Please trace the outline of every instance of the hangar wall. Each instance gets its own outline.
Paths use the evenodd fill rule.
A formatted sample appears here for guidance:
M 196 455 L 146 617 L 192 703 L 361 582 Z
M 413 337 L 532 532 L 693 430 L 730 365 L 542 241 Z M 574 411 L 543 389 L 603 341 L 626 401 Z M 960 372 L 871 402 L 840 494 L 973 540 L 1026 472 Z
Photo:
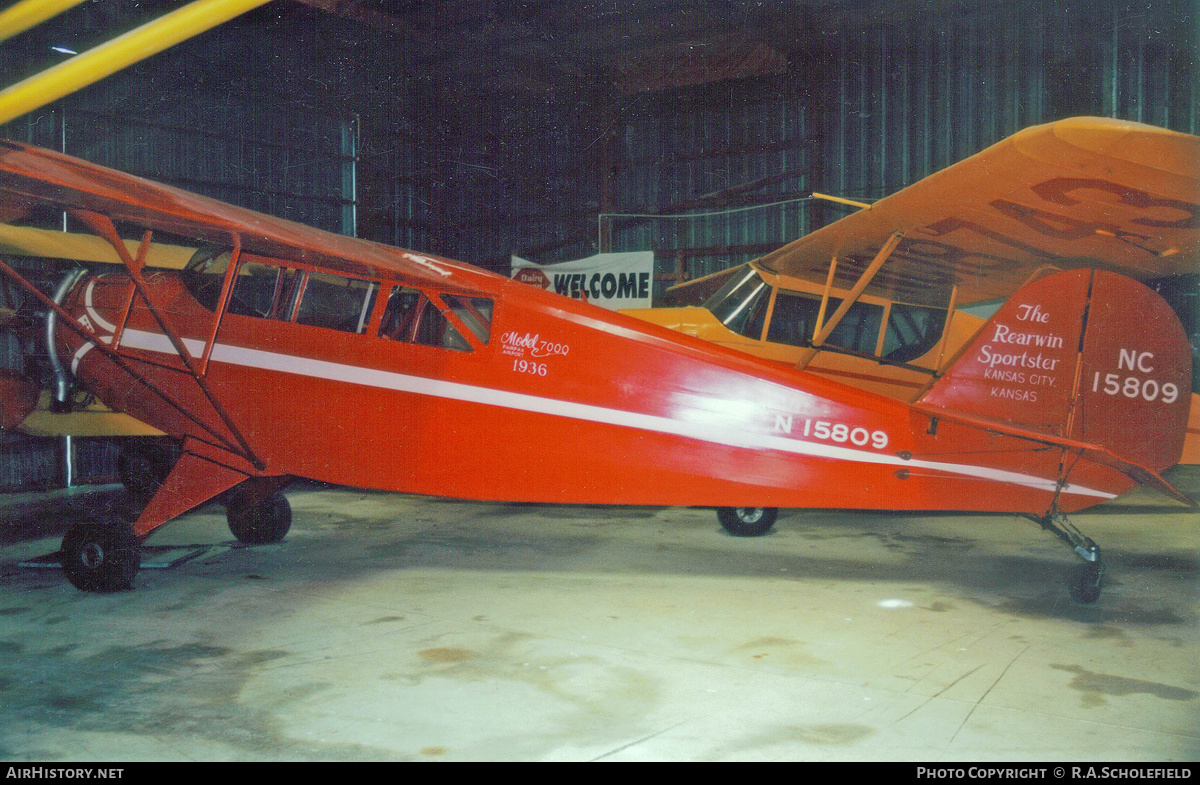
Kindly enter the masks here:
M 505 272 L 510 252 L 546 263 L 591 253 L 607 241 L 613 250 L 656 250 L 660 274 L 671 276 L 680 262 L 692 277 L 741 262 L 840 216 L 843 210 L 821 203 L 792 202 L 804 188 L 868 200 L 891 193 L 1028 125 L 1075 115 L 1115 116 L 1197 133 L 1200 125 L 1200 80 L 1195 78 L 1200 4 L 1193 0 L 1130 4 L 1123 1 L 874 3 L 875 10 L 844 14 L 829 6 L 802 15 L 784 73 L 670 89 L 640 89 L 623 94 L 556 91 L 553 95 L 495 96 L 472 112 L 444 114 L 439 166 L 432 178 L 416 177 L 415 189 L 430 196 L 404 220 L 423 226 L 430 249 Z M 693 213 L 720 209 L 744 211 L 692 220 L 615 219 L 610 239 L 597 229 L 597 213 Z M 743 208 L 784 201 L 789 203 L 750 211 Z M 758 180 L 762 186 L 728 192 Z
M 353 114 L 337 104 L 315 101 L 309 90 L 289 92 L 290 80 L 279 73 L 292 73 L 296 49 L 318 34 L 305 27 L 291 32 L 267 17 L 243 21 L 243 28 L 218 29 L 187 42 L 4 126 L 4 135 L 226 201 L 333 231 L 351 233 L 354 195 L 343 174 L 353 163 L 356 128 Z M 124 3 L 88 4 L 79 7 L 62 25 L 36 28 L 5 45 L 19 50 L 4 72 L 5 84 L 64 60 L 68 54 L 54 52 L 55 45 L 81 51 L 93 41 L 80 42 L 80 29 L 95 29 L 103 41 L 168 8 L 138 15 Z M 116 13 L 117 6 L 125 6 L 127 13 Z
M 379 86 L 340 89 L 339 80 L 354 82 L 354 74 L 329 67 L 329 61 L 350 60 L 346 50 L 360 44 L 363 32 L 347 20 L 299 7 L 295 13 L 259 13 L 191 40 L 2 127 L 4 135 L 219 199 L 335 232 L 355 233 L 358 206 L 354 175 L 359 133 L 357 110 L 369 110 L 380 98 Z M 82 51 L 178 6 L 175 1 L 85 3 L 61 18 L 5 42 L 0 74 L 5 86 L 47 68 L 69 56 L 52 48 L 58 46 Z M 68 448 L 63 440 L 0 432 L 0 490 L 53 487 L 65 484 Z M 115 482 L 118 448 L 112 438 L 75 438 L 70 445 L 72 484 Z M 0 366 L 20 369 L 24 360 L 11 334 L 0 336 Z M 43 283 L 51 288 L 56 277 L 50 272 Z

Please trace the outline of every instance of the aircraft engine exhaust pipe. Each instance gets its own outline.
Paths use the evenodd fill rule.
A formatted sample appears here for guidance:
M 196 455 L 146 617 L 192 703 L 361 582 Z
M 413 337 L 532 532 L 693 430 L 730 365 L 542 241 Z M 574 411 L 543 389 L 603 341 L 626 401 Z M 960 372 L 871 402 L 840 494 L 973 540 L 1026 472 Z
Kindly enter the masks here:
M 56 411 L 66 410 L 72 381 L 70 374 L 61 364 L 55 348 L 55 333 L 57 325 L 57 314 L 52 310 L 47 313 L 46 322 L 45 344 L 50 365 L 54 375 L 51 404 Z M 53 296 L 53 302 L 61 307 L 66 296 L 87 272 L 86 268 L 75 268 L 67 273 L 60 282 Z

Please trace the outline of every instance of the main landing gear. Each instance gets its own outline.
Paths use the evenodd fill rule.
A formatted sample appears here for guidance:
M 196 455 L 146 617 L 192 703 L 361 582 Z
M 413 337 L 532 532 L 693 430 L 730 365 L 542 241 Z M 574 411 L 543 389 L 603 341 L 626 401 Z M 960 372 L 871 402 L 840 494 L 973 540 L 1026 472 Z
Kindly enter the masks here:
M 62 542 L 60 554 L 63 571 L 69 581 L 80 590 L 94 592 L 114 592 L 130 588 L 141 564 L 142 541 L 134 532 L 134 527 L 124 515 L 115 514 L 104 523 L 77 523 L 69 528 Z M 264 494 L 261 489 L 239 487 L 228 495 L 226 515 L 231 532 L 241 542 L 249 544 L 263 544 L 281 541 L 290 529 L 292 516 L 289 502 L 278 489 Z
M 108 523 L 73 524 L 64 537 L 61 547 L 61 562 L 64 573 L 72 584 L 83 591 L 110 592 L 130 588 L 141 563 L 141 541 L 133 534 L 132 525 L 115 515 Z
M 1100 547 L 1091 539 L 1078 530 L 1062 513 L 1052 511 L 1043 516 L 1034 518 L 1043 528 L 1053 533 L 1067 544 L 1085 562 L 1077 568 L 1070 584 L 1070 594 L 1075 601 L 1084 604 L 1089 604 L 1097 601 L 1101 593 L 1103 575 L 1105 570 L 1101 555 Z
M 129 492 L 140 497 L 150 497 L 162 486 L 179 456 L 178 449 L 164 440 L 151 437 L 131 437 L 124 440 L 118 459 L 117 469 L 119 479 Z
M 717 516 L 720 523 L 725 530 L 733 536 L 746 537 L 753 537 L 765 535 L 773 526 L 778 516 L 778 508 L 770 507 L 723 507 L 717 509 Z
M 233 491 L 227 503 L 227 521 L 231 531 L 239 541 L 248 544 L 267 544 L 281 541 L 290 529 L 292 518 L 290 503 L 281 492 L 275 491 L 263 498 L 257 498 L 248 490 L 237 489 Z

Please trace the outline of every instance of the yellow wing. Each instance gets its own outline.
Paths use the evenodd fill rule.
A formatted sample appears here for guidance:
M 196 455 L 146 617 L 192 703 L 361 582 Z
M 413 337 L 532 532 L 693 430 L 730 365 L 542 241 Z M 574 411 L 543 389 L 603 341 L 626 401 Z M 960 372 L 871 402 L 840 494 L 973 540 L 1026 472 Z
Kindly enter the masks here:
M 766 270 L 822 283 L 834 258 L 838 280 L 853 284 L 892 234 L 902 230 L 904 236 L 866 292 L 914 303 L 943 303 L 950 286 L 958 286 L 958 302 L 964 304 L 1006 297 L 1042 268 L 1100 267 L 1141 279 L 1198 271 L 1200 251 L 1200 138 L 1130 121 L 1084 117 L 1028 128 L 966 159 L 756 260 Z

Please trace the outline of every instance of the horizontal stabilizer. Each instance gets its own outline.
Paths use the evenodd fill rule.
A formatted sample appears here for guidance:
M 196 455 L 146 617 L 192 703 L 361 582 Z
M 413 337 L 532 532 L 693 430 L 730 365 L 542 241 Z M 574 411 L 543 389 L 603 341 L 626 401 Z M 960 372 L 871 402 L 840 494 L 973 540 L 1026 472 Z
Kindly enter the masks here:
M 1200 509 L 1200 504 L 1172 485 L 1155 470 L 1137 463 L 1124 459 L 1106 447 L 1065 438 L 1037 429 L 1015 425 L 1010 422 L 957 412 L 943 408 L 919 403 L 913 407 L 932 417 L 960 423 L 974 427 L 1047 445 L 1060 447 L 1079 454 L 1087 459 L 1121 471 L 1144 486 L 1157 490 L 1165 495 L 1194 509 Z

